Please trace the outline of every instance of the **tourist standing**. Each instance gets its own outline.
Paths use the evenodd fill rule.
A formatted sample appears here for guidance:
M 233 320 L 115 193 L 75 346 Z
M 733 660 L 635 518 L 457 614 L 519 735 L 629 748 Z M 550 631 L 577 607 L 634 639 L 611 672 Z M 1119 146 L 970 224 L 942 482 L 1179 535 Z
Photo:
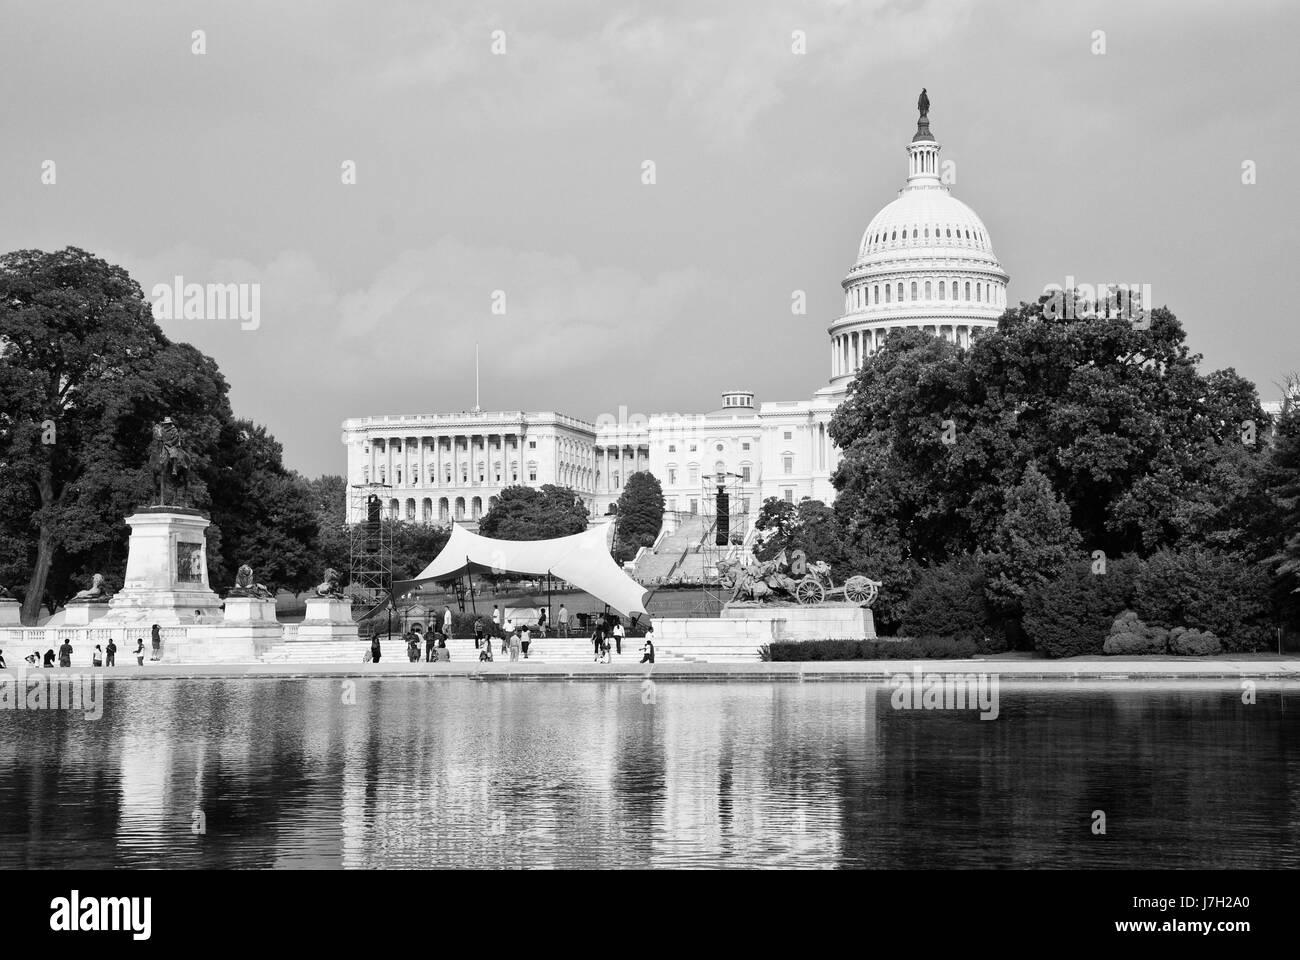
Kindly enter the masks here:
M 445 606 L 443 620 L 443 635 L 449 638 L 453 637 L 452 627 L 453 621 L 452 612 L 449 606 Z
M 142 666 L 144 661 L 145 651 L 144 642 L 143 638 L 138 638 L 135 653 L 138 665 Z
M 547 618 L 547 610 L 543 608 L 540 611 L 538 621 L 538 632 L 539 638 L 545 637 Z
M 492 621 L 497 629 L 500 630 L 502 625 L 501 613 L 498 606 L 494 604 L 492 615 Z
M 110 638 L 105 651 L 106 654 L 105 665 L 110 667 L 115 666 L 115 656 L 117 649 L 114 641 Z
M 480 647 L 484 639 L 485 631 L 483 618 L 481 616 L 475 620 L 474 628 L 475 632 L 475 650 Z
M 510 638 L 514 631 L 514 623 L 513 618 L 506 618 L 502 633 L 502 645 L 501 652 L 503 656 L 508 653 Z
M 493 662 L 492 645 L 490 637 L 483 644 L 479 652 L 479 662 Z
M 567 638 L 569 635 L 569 614 L 563 602 L 559 609 L 558 615 L 559 635 Z
M 162 642 L 160 632 L 160 625 L 154 624 L 151 630 L 152 654 L 151 660 L 156 661 L 161 660 L 161 650 Z
M 59 666 L 62 668 L 71 668 L 71 657 L 73 652 L 73 648 L 69 640 L 65 638 L 59 649 Z
M 55 664 L 55 653 L 53 649 L 48 649 L 45 654 L 43 660 L 43 664 L 44 668 L 53 668 Z
M 413 663 L 420 661 L 421 653 L 419 643 L 419 635 L 412 632 L 407 635 L 407 640 L 408 660 Z
M 525 624 L 521 630 L 521 647 L 523 656 L 526 660 L 529 655 L 529 649 L 531 641 L 531 637 L 529 627 Z
M 520 659 L 521 642 L 518 632 L 511 632 L 509 640 L 509 660 L 516 661 Z
M 624 636 L 624 629 L 620 618 L 617 618 L 614 623 L 613 634 L 616 652 L 621 655 L 621 642 Z
M 594 660 L 599 662 L 601 655 L 604 644 L 604 636 L 601 627 L 598 622 L 592 637 L 594 654 Z
M 425 646 L 426 662 L 433 662 L 435 658 L 436 638 L 433 630 L 429 629 L 425 634 Z
M 102 667 L 103 665 L 102 650 L 101 645 L 96 645 L 92 655 L 92 667 Z
M 374 664 L 380 662 L 381 656 L 381 645 L 378 632 L 372 636 L 371 649 L 371 659 Z
M 655 661 L 655 653 L 653 643 L 649 631 L 645 637 L 644 644 L 642 648 L 643 656 L 641 663 L 649 663 L 653 664 Z

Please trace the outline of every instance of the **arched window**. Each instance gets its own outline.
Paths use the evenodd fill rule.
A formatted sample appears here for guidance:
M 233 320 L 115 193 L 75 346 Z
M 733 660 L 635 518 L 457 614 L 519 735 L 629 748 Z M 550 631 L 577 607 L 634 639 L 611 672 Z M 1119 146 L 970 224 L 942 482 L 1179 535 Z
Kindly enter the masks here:
M 465 515 L 465 499 L 462 497 L 457 497 L 455 501 L 455 517 L 458 521 L 464 519 Z
M 970 302 L 971 296 L 971 286 L 969 281 L 965 283 L 965 299 Z
M 902 303 L 904 296 L 904 286 L 902 282 L 898 282 L 896 292 L 898 301 Z
M 951 238 L 952 234 L 951 228 L 949 227 L 950 228 L 946 228 L 946 236 L 947 238 Z
M 892 289 L 890 285 L 886 284 L 885 287 L 885 301 L 887 304 L 891 302 L 892 293 Z
M 945 299 L 945 285 L 944 281 L 940 281 L 938 287 L 939 295 L 939 299 L 941 300 Z
M 912 238 L 917 240 L 918 236 L 918 231 L 916 227 L 914 225 L 912 233 Z
M 880 304 L 880 288 L 878 284 L 874 288 L 874 304 Z
M 931 282 L 927 280 L 924 285 L 924 292 L 925 300 L 930 301 L 932 298 L 932 293 Z
M 916 281 L 912 281 L 910 284 L 910 298 L 912 301 L 916 301 L 918 292 L 918 286 Z
M 472 519 L 479 519 L 482 514 L 482 501 L 480 497 L 476 496 L 472 499 L 471 506 L 471 513 Z
M 368 465 L 363 468 L 363 483 L 368 484 L 370 471 Z
M 929 237 L 929 232 L 928 225 L 923 231 L 923 237 L 926 239 L 930 238 Z
M 449 503 L 447 498 L 444 497 L 439 499 L 438 506 L 438 516 L 439 520 L 445 520 L 449 519 Z
M 895 229 L 891 234 L 891 240 L 896 240 L 897 238 L 897 232 Z
M 982 302 L 982 284 L 977 283 L 975 287 L 976 299 L 977 302 Z

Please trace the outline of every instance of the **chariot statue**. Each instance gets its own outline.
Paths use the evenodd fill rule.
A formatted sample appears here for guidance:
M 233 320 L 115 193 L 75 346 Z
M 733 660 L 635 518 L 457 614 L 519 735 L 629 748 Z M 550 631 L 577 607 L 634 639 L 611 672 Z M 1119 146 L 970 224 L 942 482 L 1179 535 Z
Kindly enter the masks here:
M 784 550 L 770 561 L 760 561 L 752 557 L 747 563 L 737 559 L 720 561 L 717 566 L 722 587 L 732 590 L 732 601 L 781 602 L 795 602 L 806 605 L 825 602 L 830 597 L 838 596 L 861 606 L 870 606 L 876 599 L 881 583 L 862 575 L 852 575 L 840 586 L 834 585 L 829 564 L 822 560 L 808 564 L 802 550 L 796 550 L 790 556 Z

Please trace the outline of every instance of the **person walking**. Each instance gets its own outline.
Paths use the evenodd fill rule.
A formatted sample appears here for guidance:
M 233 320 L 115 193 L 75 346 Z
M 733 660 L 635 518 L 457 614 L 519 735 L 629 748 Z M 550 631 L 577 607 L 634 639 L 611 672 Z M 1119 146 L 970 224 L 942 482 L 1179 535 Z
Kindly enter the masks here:
M 452 612 L 449 606 L 445 606 L 443 620 L 443 634 L 450 639 L 453 635 L 453 621 Z
M 501 652 L 503 656 L 507 654 L 509 649 L 510 638 L 514 632 L 514 623 L 513 618 L 506 618 L 501 637 L 502 641 Z
M 653 664 L 655 661 L 655 654 L 653 642 L 649 632 L 645 636 L 644 644 L 642 648 L 643 656 L 640 663 L 649 663 Z
M 421 653 L 419 639 L 419 635 L 412 631 L 406 635 L 407 645 L 408 660 L 413 663 L 421 661 Z
M 598 662 L 601 656 L 604 644 L 604 636 L 600 625 L 598 624 L 595 629 L 592 636 L 594 656 L 594 660 Z
M 144 661 L 145 651 L 144 642 L 143 638 L 138 638 L 135 653 L 138 665 L 142 666 Z
M 523 656 L 526 660 L 529 655 L 529 649 L 531 641 L 531 637 L 529 628 L 526 623 L 521 630 L 521 636 L 520 643 Z
M 569 637 L 569 614 L 565 605 L 562 603 L 559 609 L 558 616 L 558 624 L 559 636 L 565 637 Z
M 520 659 L 521 643 L 518 631 L 511 633 L 509 644 L 509 660 L 516 661 Z
M 151 630 L 152 656 L 150 660 L 157 661 L 161 660 L 161 654 L 162 642 L 160 632 L 160 625 L 154 624 Z
M 539 638 L 545 637 L 547 620 L 547 610 L 543 607 L 539 613 L 537 625 Z
M 371 662 L 376 663 L 380 662 L 381 656 L 381 644 L 377 631 L 372 637 L 371 648 Z
M 613 635 L 616 653 L 621 654 L 621 643 L 624 636 L 624 628 L 623 628 L 621 617 L 616 619 L 613 628 Z
M 498 606 L 494 604 L 492 615 L 492 621 L 498 630 L 501 630 L 502 624 L 501 613 Z
M 105 649 L 106 658 L 105 659 L 105 665 L 109 667 L 115 666 L 115 656 L 118 649 L 111 637 Z
M 435 652 L 436 648 L 436 639 L 434 629 L 427 629 L 424 635 L 425 641 L 425 658 L 426 662 L 434 662 L 436 656 Z
M 71 668 L 71 657 L 73 652 L 73 648 L 69 640 L 66 637 L 59 649 L 59 666 L 62 668 Z

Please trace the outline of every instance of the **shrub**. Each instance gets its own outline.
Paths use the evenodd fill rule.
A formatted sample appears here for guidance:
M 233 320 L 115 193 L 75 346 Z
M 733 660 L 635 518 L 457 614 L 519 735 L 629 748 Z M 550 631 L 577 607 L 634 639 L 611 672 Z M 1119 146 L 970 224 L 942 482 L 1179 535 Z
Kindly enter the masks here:
M 1110 633 L 1103 644 L 1103 652 L 1107 655 L 1140 655 L 1163 654 L 1167 651 L 1168 631 L 1162 628 L 1148 626 L 1132 611 L 1124 611 L 1113 622 Z
M 1171 631 L 1169 637 L 1169 648 L 1172 653 L 1184 656 L 1205 656 L 1222 653 L 1222 644 L 1213 633 L 1178 627 Z
M 985 578 L 980 566 L 970 559 L 963 559 L 923 570 L 919 574 L 909 597 L 902 633 L 911 636 L 944 637 L 979 642 L 998 633 L 991 623 L 991 614 L 985 596 Z
M 1029 591 L 1024 604 L 1023 627 L 1036 649 L 1054 658 L 1100 654 L 1115 617 L 1131 605 L 1138 564 L 1133 558 L 1123 558 L 1106 564 L 1104 573 L 1094 573 L 1094 561 L 1082 561 L 1072 564 L 1056 578 Z
M 802 662 L 909 659 L 966 659 L 976 654 L 977 648 L 973 641 L 939 637 L 895 640 L 847 640 L 785 641 L 775 642 L 760 649 L 760 658 L 778 662 Z
M 1202 549 L 1189 549 L 1181 551 L 1161 550 L 1143 562 L 1135 584 L 1135 609 L 1146 622 L 1166 627 L 1184 626 L 1214 633 L 1230 653 L 1268 649 L 1270 644 L 1269 613 L 1270 608 L 1269 579 L 1267 571 L 1238 555 Z

